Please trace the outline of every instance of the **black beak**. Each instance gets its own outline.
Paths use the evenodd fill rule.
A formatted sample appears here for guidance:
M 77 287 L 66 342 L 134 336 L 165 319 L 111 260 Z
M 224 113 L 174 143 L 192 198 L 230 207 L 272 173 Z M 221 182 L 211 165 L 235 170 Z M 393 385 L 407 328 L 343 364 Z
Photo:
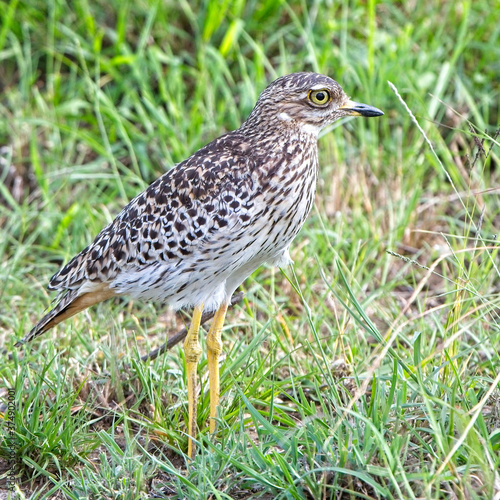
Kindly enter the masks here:
M 370 117 L 374 117 L 384 115 L 382 111 L 372 106 L 348 100 L 346 103 L 338 108 L 339 109 L 346 111 L 348 115 L 357 116 Z

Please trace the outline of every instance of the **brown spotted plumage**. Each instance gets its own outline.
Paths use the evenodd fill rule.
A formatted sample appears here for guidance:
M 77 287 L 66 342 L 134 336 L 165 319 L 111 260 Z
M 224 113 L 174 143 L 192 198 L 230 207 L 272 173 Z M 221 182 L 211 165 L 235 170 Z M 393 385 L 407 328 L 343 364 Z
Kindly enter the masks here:
M 239 129 L 219 137 L 159 178 L 125 207 L 112 223 L 102 230 L 94 241 L 51 279 L 49 288 L 62 294 L 59 302 L 21 341 L 26 342 L 88 306 L 116 295 L 126 295 L 142 299 L 165 302 L 176 308 L 195 307 L 195 315 L 203 308 L 222 311 L 214 322 L 221 328 L 225 309 L 234 291 L 251 273 L 264 263 L 283 265 L 291 262 L 288 249 L 311 209 L 314 200 L 318 170 L 317 139 L 321 129 L 345 115 L 377 116 L 384 114 L 375 108 L 350 101 L 338 83 L 326 76 L 313 73 L 296 73 L 279 78 L 264 90 L 251 114 Z

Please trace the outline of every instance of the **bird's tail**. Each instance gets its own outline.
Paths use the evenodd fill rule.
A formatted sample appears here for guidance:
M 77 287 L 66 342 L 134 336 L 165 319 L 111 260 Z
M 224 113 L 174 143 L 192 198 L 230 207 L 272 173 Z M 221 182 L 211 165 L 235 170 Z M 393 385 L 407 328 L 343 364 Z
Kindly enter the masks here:
M 66 319 L 91 306 L 101 302 L 116 295 L 107 284 L 102 284 L 97 289 L 82 294 L 80 290 L 70 290 L 64 295 L 61 298 L 55 307 L 44 316 L 23 338 L 15 344 L 16 348 L 28 342 L 47 331 Z

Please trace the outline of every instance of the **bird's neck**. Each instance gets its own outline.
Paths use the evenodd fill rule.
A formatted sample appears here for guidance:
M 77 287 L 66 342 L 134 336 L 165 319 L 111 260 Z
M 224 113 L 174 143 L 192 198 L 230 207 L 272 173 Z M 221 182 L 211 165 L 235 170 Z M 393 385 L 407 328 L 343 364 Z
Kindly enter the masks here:
M 287 113 L 269 114 L 256 113 L 255 109 L 241 126 L 239 130 L 246 137 L 250 139 L 254 138 L 259 141 L 273 140 L 277 141 L 281 138 L 286 141 L 293 140 L 298 140 L 304 143 L 304 147 L 317 147 L 317 142 L 321 128 L 313 124 L 297 120 L 290 117 Z

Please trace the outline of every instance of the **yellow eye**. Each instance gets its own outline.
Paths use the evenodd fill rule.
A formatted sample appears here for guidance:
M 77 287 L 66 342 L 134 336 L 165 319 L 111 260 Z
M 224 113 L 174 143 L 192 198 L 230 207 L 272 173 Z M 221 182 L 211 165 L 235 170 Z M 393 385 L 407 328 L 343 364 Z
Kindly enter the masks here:
M 320 90 L 312 90 L 310 91 L 308 96 L 311 102 L 317 105 L 324 105 L 328 103 L 330 99 L 330 94 L 326 89 L 322 89 Z

